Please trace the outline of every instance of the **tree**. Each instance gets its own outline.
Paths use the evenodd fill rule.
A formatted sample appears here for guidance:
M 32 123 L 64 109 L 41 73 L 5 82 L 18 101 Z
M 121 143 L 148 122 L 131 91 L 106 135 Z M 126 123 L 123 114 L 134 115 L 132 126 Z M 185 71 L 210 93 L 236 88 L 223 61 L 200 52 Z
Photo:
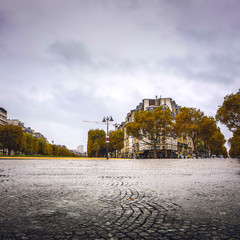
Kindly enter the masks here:
M 240 135 L 236 134 L 236 132 L 234 132 L 233 135 L 233 137 L 228 140 L 230 141 L 228 141 L 231 147 L 230 146 L 230 150 L 229 153 L 230 157 L 235 158 L 237 157 L 240 158 Z
M 214 132 L 210 138 L 208 142 L 209 146 L 209 149 L 211 153 L 211 155 L 217 155 L 215 156 L 224 155 L 222 156 L 227 157 L 227 151 L 225 146 L 224 145 L 226 142 L 224 135 L 221 133 L 220 128 L 217 128 Z
M 22 150 L 24 144 L 24 140 L 23 129 L 22 131 L 21 127 L 12 125 L 2 125 L 4 126 L 0 126 L 0 141 L 3 147 L 3 151 L 4 149 L 8 149 L 8 153 L 10 156 L 11 150 L 18 152 Z
M 174 126 L 176 134 L 179 136 L 183 135 L 188 136 L 190 137 L 193 143 L 194 151 L 196 152 L 197 137 L 199 136 L 199 125 L 204 115 L 204 113 L 200 111 L 201 110 L 194 108 L 192 108 L 182 107 L 178 115 L 176 117 L 176 122 Z
M 219 121 L 223 124 L 227 126 L 230 131 L 235 132 L 236 132 L 236 134 L 240 136 L 240 88 L 236 94 L 232 94 L 225 96 L 223 104 L 218 108 L 216 116 L 217 121 Z
M 46 145 L 46 154 L 49 155 L 53 155 L 53 145 L 52 145 L 48 143 Z
M 55 156 L 59 156 L 59 147 L 57 145 L 53 145 L 53 155 Z
M 26 155 L 33 154 L 34 150 L 34 139 L 32 135 L 28 133 L 24 133 L 24 140 L 25 138 L 24 144 L 23 151 Z
M 115 131 L 110 131 L 109 134 L 109 150 L 110 152 L 114 152 L 114 151 L 122 149 L 124 146 L 124 132 L 121 130 L 117 130 Z
M 38 154 L 39 150 L 39 140 L 37 138 L 33 138 L 33 154 Z
M 105 155 L 106 143 L 106 134 L 104 130 L 94 129 L 96 130 L 89 130 L 88 133 L 88 139 L 87 148 L 88 156 L 93 157 L 102 157 Z
M 154 111 L 146 111 L 142 110 L 138 112 L 135 112 L 134 119 L 134 121 L 127 124 L 127 134 L 128 134 L 149 145 L 153 147 L 154 154 L 154 158 L 157 158 L 157 144 L 163 140 L 168 136 L 173 136 L 173 121 L 174 119 L 172 115 L 171 116 L 171 112 L 168 108 L 164 110 L 163 109 L 161 105 L 160 107 L 156 107 Z
M 47 144 L 45 139 L 38 139 L 39 143 L 39 154 L 44 155 L 48 154 L 47 153 Z
M 198 154 L 199 155 L 202 157 L 204 154 L 205 156 L 205 151 L 206 153 L 204 143 L 203 141 L 197 141 L 196 146 L 196 151 Z
M 198 134 L 197 138 L 201 141 L 203 142 L 203 151 L 205 156 L 208 156 L 209 150 L 209 142 L 214 133 L 218 130 L 216 122 L 213 117 L 211 117 L 203 116 L 199 122 L 198 129 Z

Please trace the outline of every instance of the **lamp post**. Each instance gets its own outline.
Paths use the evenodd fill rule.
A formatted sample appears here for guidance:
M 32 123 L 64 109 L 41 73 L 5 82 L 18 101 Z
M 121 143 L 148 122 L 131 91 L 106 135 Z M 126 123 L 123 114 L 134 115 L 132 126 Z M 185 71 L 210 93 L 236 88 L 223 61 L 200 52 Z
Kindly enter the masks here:
M 108 158 L 108 145 L 109 141 L 108 130 L 108 126 L 109 122 L 108 124 L 109 121 L 114 121 L 112 117 L 111 116 L 109 117 L 104 117 L 102 121 L 102 122 L 106 122 L 107 124 L 107 135 L 106 139 L 107 147 L 107 160 Z

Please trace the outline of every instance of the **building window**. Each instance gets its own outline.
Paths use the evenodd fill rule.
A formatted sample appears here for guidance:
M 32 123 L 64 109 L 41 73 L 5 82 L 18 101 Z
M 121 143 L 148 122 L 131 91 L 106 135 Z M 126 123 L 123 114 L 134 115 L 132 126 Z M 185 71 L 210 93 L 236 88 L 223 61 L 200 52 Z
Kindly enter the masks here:
M 155 100 L 149 100 L 149 105 L 155 105 Z

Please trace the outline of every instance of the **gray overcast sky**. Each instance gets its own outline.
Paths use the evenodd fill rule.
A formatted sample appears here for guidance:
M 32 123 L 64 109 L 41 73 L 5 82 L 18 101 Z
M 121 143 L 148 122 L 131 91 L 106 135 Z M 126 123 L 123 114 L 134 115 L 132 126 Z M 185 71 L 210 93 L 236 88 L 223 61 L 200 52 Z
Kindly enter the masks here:
M 240 0 L 89 0 L 0 0 L 0 107 L 4 107 L 8 112 L 8 118 L 21 120 L 25 125 L 43 133 L 51 143 L 52 139 L 57 144 L 65 144 L 69 149 L 74 149 L 79 145 L 84 145 L 86 150 L 88 130 L 92 128 L 107 128 L 103 125 L 84 123 L 82 120 L 101 121 L 103 117 L 112 115 L 116 123 L 124 121 L 126 114 L 144 98 L 155 98 L 155 96 L 170 97 L 180 106 L 195 107 L 201 109 L 206 115 L 213 116 L 227 94 L 236 93 L 240 86 Z M 222 128 L 227 140 L 231 134 Z

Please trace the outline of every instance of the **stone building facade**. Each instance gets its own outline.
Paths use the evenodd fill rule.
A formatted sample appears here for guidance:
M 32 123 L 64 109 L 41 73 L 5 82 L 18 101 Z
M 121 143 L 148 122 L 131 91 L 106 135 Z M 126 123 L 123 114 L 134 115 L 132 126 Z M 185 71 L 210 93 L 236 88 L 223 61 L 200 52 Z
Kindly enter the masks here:
M 24 128 L 24 123 L 23 123 L 17 119 L 8 119 L 7 122 L 8 125 L 21 126 L 19 127 Z
M 4 108 L 0 108 L 0 125 L 6 125 L 7 123 L 7 112 Z
M 118 157 L 135 158 L 153 158 L 153 147 L 150 145 L 142 141 L 140 141 L 134 137 L 127 135 L 126 128 L 127 124 L 134 121 L 134 116 L 135 112 L 143 110 L 146 111 L 153 111 L 156 107 L 162 106 L 163 110 L 167 108 L 170 109 L 172 116 L 175 118 L 178 113 L 180 108 L 172 98 L 156 98 L 154 99 L 143 99 L 141 103 L 128 113 L 125 120 L 119 127 L 119 129 L 123 130 L 124 134 L 124 148 L 118 153 Z M 157 145 L 157 158 L 175 158 L 183 156 L 187 156 L 191 155 L 192 151 L 192 143 L 190 139 L 186 137 L 182 137 L 174 138 L 169 136 L 164 139 L 161 139 Z

